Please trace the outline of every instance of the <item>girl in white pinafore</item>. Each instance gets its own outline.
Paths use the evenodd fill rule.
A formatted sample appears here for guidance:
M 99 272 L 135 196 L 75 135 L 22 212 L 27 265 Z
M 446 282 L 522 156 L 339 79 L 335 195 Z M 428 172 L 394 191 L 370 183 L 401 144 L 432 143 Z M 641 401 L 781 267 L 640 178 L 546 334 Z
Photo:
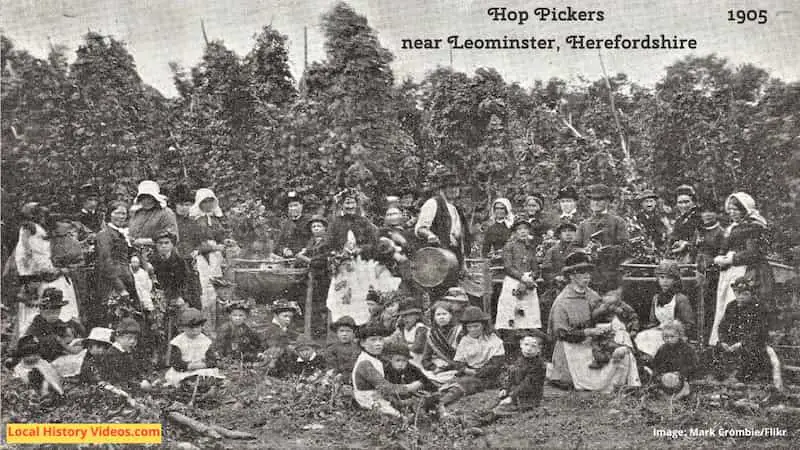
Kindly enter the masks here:
M 513 225 L 513 235 L 506 244 L 503 250 L 503 258 L 506 275 L 498 301 L 495 329 L 500 331 L 505 340 L 509 340 L 509 335 L 500 330 L 540 329 L 542 326 L 540 305 L 535 281 L 537 277 L 538 269 L 536 258 L 536 245 L 530 234 L 531 226 L 528 222 L 519 221 Z

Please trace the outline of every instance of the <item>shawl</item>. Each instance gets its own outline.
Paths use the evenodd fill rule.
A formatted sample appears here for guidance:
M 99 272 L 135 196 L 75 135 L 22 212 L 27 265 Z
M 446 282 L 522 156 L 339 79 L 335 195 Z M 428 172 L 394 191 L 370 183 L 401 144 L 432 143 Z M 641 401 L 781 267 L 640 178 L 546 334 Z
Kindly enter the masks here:
M 462 328 L 461 324 L 443 326 L 433 325 L 429 330 L 427 337 L 427 342 L 436 357 L 449 361 L 452 361 L 455 355 L 459 338 L 462 333 Z

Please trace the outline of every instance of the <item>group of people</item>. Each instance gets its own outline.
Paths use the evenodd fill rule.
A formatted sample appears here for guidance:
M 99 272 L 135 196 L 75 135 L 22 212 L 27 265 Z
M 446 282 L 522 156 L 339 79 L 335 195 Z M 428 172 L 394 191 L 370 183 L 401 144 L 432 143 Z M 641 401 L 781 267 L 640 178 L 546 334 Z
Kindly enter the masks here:
M 224 261 L 236 248 L 215 193 L 206 187 L 193 192 L 179 185 L 168 200 L 156 182 L 142 181 L 132 205 L 112 201 L 105 218 L 97 217 L 97 196 L 88 195 L 78 217 L 51 221 L 38 203 L 24 205 L 18 243 L 4 270 L 18 279 L 17 342 L 12 360 L 16 371 L 38 389 L 60 391 L 60 376 L 148 389 L 152 364 L 166 363 L 165 383 L 176 386 L 202 385 L 201 392 L 213 392 L 227 362 L 262 362 L 266 374 L 308 376 L 329 370 L 351 386 L 355 402 L 362 407 L 399 417 L 410 403 L 419 399 L 443 416 L 448 414 L 447 406 L 462 397 L 488 389 L 500 389 L 494 412 L 508 415 L 539 405 L 546 379 L 559 388 L 609 392 L 621 386 L 641 386 L 644 377 L 672 394 L 687 395 L 691 378 L 707 374 L 723 378 L 732 373 L 744 382 L 771 375 L 780 386 L 780 366 L 768 342 L 766 312 L 773 278 L 766 260 L 768 227 L 749 194 L 735 192 L 724 201 L 729 221 L 724 227 L 712 202 L 700 202 L 694 188 L 683 185 L 674 192 L 678 216 L 670 219 L 653 191 L 639 193 L 637 215 L 625 219 L 610 212 L 612 189 L 600 184 L 587 187 L 588 212 L 579 210 L 581 197 L 572 186 L 558 190 L 558 213 L 548 218 L 543 196 L 527 195 L 523 213 L 515 214 L 512 202 L 502 197 L 492 202 L 490 223 L 482 232 L 481 256 L 502 265 L 503 280 L 489 311 L 463 286 L 473 235 L 469 220 L 457 205 L 461 186 L 448 170 L 440 169 L 438 191 L 418 208 L 404 198 L 388 197 L 381 227 L 373 223 L 364 212 L 365 195 L 352 187 L 336 195 L 333 214 L 307 216 L 302 197 L 293 190 L 285 198 L 286 215 L 274 240 L 259 238 L 244 253 L 307 267 L 312 274 L 315 317 L 316 330 L 330 326 L 327 348 L 296 331 L 297 301 L 305 290 L 291 290 L 279 299 L 267 299 L 274 318 L 265 331 L 257 334 L 246 323 L 252 305 L 242 301 L 227 301 L 228 322 L 217 324 L 218 289 L 229 284 L 223 273 Z M 634 253 L 632 245 L 643 243 L 662 259 L 655 272 L 659 287 L 644 318 L 622 298 L 620 265 Z M 422 285 L 412 262 L 418 249 L 435 246 L 451 255 L 456 274 L 433 287 Z M 710 306 L 709 350 L 698 357 L 687 338 L 696 334 L 698 301 Z M 95 290 L 86 296 L 70 269 L 87 258 L 86 242 L 94 245 Z M 681 269 L 691 263 L 705 275 L 707 298 L 693 298 L 683 289 Z M 157 329 L 168 334 L 159 340 Z

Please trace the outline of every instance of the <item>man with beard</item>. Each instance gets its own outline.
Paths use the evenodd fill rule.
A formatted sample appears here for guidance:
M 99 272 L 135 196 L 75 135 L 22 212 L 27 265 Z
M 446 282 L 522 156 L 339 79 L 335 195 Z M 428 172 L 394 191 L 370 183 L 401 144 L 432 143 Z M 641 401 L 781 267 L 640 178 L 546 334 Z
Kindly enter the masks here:
M 426 201 L 421 208 L 415 228 L 416 236 L 431 245 L 437 245 L 454 252 L 458 259 L 459 263 L 463 268 L 465 258 L 469 256 L 471 248 L 471 238 L 466 217 L 452 202 L 460 196 L 460 184 L 455 174 L 446 167 L 439 165 L 433 170 L 431 177 L 438 186 L 438 192 Z
M 307 219 L 303 214 L 303 201 L 300 195 L 295 191 L 291 191 L 287 193 L 285 203 L 287 210 L 287 217 L 282 220 L 276 246 L 276 252 L 286 258 L 294 257 L 305 245 L 311 237 Z
M 634 221 L 642 227 L 648 239 L 651 240 L 657 249 L 662 249 L 666 240 L 666 237 L 669 232 L 669 222 L 666 217 L 660 214 L 657 209 L 658 201 L 658 196 L 651 190 L 643 190 L 636 198 L 640 207 L 639 211 L 634 218 Z

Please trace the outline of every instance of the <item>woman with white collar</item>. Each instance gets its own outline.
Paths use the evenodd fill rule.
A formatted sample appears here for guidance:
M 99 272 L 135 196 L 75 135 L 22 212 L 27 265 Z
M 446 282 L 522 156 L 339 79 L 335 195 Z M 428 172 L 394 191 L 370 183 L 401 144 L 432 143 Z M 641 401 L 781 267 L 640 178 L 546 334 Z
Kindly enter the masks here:
M 111 204 L 108 210 L 108 224 L 96 236 L 96 261 L 95 265 L 96 283 L 96 294 L 91 304 L 85 305 L 85 315 L 87 322 L 87 327 L 91 328 L 108 325 L 110 319 L 107 315 L 106 306 L 109 296 L 113 293 L 138 299 L 136 288 L 132 273 L 129 268 L 131 249 L 127 225 L 128 217 L 128 203 L 117 201 Z
M 481 256 L 485 258 L 500 252 L 508 241 L 512 234 L 512 227 L 515 221 L 515 217 L 512 209 L 511 202 L 506 198 L 498 198 L 493 201 L 490 221 L 491 223 L 485 231 L 481 252 Z

